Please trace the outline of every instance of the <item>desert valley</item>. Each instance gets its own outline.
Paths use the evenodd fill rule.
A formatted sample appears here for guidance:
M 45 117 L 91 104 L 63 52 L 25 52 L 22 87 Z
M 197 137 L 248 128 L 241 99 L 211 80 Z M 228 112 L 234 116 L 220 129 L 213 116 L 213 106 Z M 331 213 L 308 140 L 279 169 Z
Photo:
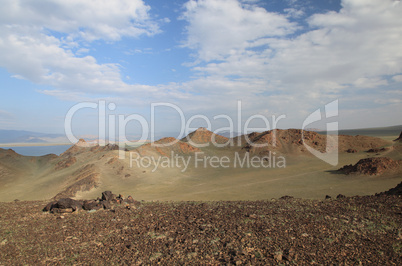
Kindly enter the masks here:
M 400 181 L 400 165 L 402 146 L 399 139 L 395 141 L 377 137 L 342 135 L 338 137 L 339 163 L 334 167 L 314 157 L 306 148 L 304 142 L 324 154 L 326 150 L 326 135 L 308 131 L 302 136 L 302 131 L 294 129 L 284 130 L 276 130 L 239 136 L 231 139 L 218 135 L 204 128 L 200 128 L 181 140 L 173 138 L 163 138 L 153 143 L 149 143 L 136 148 L 126 148 L 120 151 L 118 145 L 112 144 L 101 146 L 81 140 L 59 156 L 53 154 L 37 157 L 22 156 L 9 149 L 0 151 L 1 186 L 0 201 L 27 200 L 45 200 L 53 198 L 72 197 L 79 199 L 90 198 L 106 190 L 135 195 L 138 199 L 150 201 L 161 200 L 262 200 L 289 195 L 302 198 L 321 199 L 327 195 L 334 196 L 341 194 L 350 196 L 374 194 L 395 187 Z M 343 165 L 355 165 L 355 169 L 340 169 Z M 119 151 L 124 153 L 124 159 L 120 159 Z M 219 161 L 222 157 L 226 160 L 224 164 Z M 213 140 L 219 145 L 214 145 Z

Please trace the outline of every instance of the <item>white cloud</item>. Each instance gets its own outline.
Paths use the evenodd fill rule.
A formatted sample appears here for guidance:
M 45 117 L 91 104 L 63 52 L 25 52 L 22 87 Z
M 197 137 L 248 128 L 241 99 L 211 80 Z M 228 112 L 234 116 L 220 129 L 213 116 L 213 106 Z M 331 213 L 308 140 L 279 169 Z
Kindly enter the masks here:
M 153 35 L 159 31 L 158 26 L 150 18 L 148 12 L 150 8 L 141 0 L 116 0 L 112 1 L 104 0 L 89 0 L 85 1 L 77 0 L 71 0 L 67 1 L 61 0 L 32 1 L 28 0 L 4 0 L 0 12 L 0 24 L 24 26 L 36 29 L 46 29 L 67 34 L 72 38 L 80 37 L 86 40 L 90 41 L 98 39 L 119 40 L 122 36 L 128 36 L 137 37 L 143 34 Z
M 308 19 L 311 29 L 296 37 L 288 38 L 284 36 L 296 28 L 283 17 L 273 16 L 280 22 L 273 32 L 281 32 L 282 36 L 273 35 L 266 37 L 269 33 L 262 26 L 268 24 L 264 19 L 252 20 L 254 24 L 246 24 L 244 30 L 236 22 L 242 20 L 237 17 L 256 17 L 260 14 L 270 18 L 270 13 L 257 10 L 244 9 L 233 1 L 222 1 L 228 11 L 237 10 L 233 15 L 229 15 L 220 9 L 218 1 L 202 1 L 196 2 L 192 1 L 187 5 L 188 13 L 194 16 L 186 16 L 189 23 L 188 30 L 188 45 L 197 49 L 199 55 L 198 59 L 208 62 L 197 66 L 193 69 L 209 75 L 220 76 L 238 75 L 244 77 L 253 77 L 265 80 L 274 87 L 267 86 L 266 91 L 275 90 L 279 87 L 285 88 L 289 92 L 302 90 L 319 92 L 321 88 L 338 91 L 343 88 L 349 88 L 354 84 L 360 87 L 374 88 L 386 84 L 382 77 L 386 75 L 394 75 L 402 72 L 402 39 L 400 33 L 402 29 L 402 5 L 390 0 L 372 0 L 368 1 L 344 0 L 341 11 L 314 15 Z M 250 44 L 257 41 L 261 45 L 258 50 L 248 49 Z M 251 33 L 242 35 L 243 31 Z M 261 26 L 256 26 L 260 20 Z M 222 61 L 212 61 L 218 59 Z
M 116 41 L 124 36 L 135 37 L 142 35 L 152 35 L 160 32 L 157 24 L 151 20 L 148 12 L 150 8 L 142 0 L 94 1 L 83 1 L 73 0 L 69 1 L 57 0 L 38 1 L 18 0 L 7 0 L 2 2 L 0 14 L 0 66 L 6 68 L 14 77 L 26 79 L 35 83 L 53 86 L 59 91 L 83 91 L 95 93 L 108 92 L 123 92 L 136 89 L 124 83 L 121 78 L 119 65 L 115 63 L 107 64 L 99 64 L 95 58 L 91 56 L 78 57 L 89 51 L 88 46 L 80 47 L 80 43 L 99 39 Z M 72 52 L 72 48 L 78 49 L 76 53 Z
M 288 21 L 285 16 L 275 13 L 271 13 L 264 9 L 255 5 L 243 5 L 239 2 L 235 0 L 222 0 L 218 1 L 212 0 L 203 0 L 197 1 L 191 0 L 185 4 L 186 10 L 182 18 L 187 20 L 189 24 L 187 28 L 188 37 L 184 45 L 197 51 L 199 59 L 204 61 L 221 60 L 227 57 L 249 48 L 256 47 L 252 44 L 259 39 L 276 36 L 284 36 L 295 31 L 296 25 Z
M 393 80 L 397 82 L 402 82 L 402 75 L 396 75 L 392 77 Z

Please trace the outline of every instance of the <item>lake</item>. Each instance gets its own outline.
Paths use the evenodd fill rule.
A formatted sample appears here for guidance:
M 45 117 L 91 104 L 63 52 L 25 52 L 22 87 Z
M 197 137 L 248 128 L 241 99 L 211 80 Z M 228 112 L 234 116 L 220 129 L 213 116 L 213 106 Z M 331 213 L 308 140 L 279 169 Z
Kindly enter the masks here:
M 54 154 L 59 155 L 72 146 L 70 145 L 56 145 L 52 146 L 28 146 L 8 147 L 0 147 L 0 148 L 5 149 L 11 149 L 18 153 L 19 154 L 27 156 L 40 156 L 48 154 Z

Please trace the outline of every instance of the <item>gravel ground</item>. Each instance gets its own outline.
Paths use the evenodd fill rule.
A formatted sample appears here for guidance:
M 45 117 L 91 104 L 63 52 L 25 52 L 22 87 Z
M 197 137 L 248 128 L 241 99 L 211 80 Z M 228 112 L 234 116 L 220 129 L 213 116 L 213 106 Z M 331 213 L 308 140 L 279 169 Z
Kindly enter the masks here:
M 128 208 L 121 205 L 115 206 L 113 210 L 81 211 L 68 214 L 53 214 L 41 211 L 47 202 L 24 202 L 0 203 L 0 265 L 31 264 L 47 264 L 72 265 L 76 264 L 185 265 L 203 264 L 214 265 L 289 265 L 321 264 L 328 265 L 402 265 L 402 196 L 366 196 L 323 200 L 310 200 L 289 198 L 264 201 L 200 202 L 144 202 L 140 206 Z

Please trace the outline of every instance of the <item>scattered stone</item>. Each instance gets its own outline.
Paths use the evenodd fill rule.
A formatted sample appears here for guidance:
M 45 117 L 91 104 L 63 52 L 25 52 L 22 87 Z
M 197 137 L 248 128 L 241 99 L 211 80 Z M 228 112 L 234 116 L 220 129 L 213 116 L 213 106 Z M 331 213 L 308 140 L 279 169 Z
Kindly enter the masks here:
M 357 150 L 355 149 L 351 149 L 351 148 L 345 151 L 348 153 L 357 153 Z
M 328 195 L 327 196 L 326 194 L 325 199 L 331 199 L 332 197 Z
M 347 197 L 341 194 L 338 194 L 336 198 L 338 199 L 345 198 Z

